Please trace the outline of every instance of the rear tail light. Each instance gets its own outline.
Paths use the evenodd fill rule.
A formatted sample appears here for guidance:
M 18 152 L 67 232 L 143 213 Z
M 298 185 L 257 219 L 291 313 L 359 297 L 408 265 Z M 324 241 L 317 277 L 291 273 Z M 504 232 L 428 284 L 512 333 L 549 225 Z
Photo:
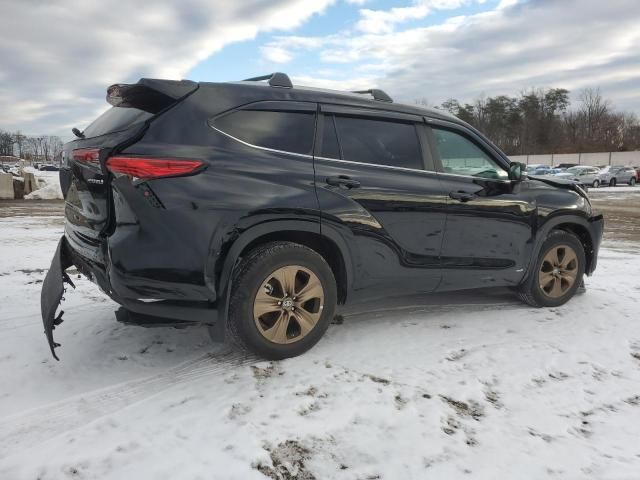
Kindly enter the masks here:
M 139 179 L 146 180 L 164 177 L 188 175 L 194 173 L 203 166 L 203 162 L 198 160 L 190 160 L 174 159 L 139 157 L 117 156 L 108 159 L 106 163 L 106 168 L 116 176 L 125 175 Z
M 99 157 L 100 157 L 100 149 L 75 149 L 72 153 L 73 160 L 82 163 L 96 166 L 100 165 Z

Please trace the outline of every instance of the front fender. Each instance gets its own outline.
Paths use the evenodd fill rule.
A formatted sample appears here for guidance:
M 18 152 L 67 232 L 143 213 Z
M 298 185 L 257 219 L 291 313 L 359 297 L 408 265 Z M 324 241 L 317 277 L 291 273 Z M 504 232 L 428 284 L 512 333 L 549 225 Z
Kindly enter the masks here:
M 604 220 L 602 215 L 597 215 L 589 217 L 579 215 L 565 214 L 561 214 L 546 219 L 543 225 L 538 228 L 531 258 L 524 277 L 523 282 L 527 280 L 531 270 L 531 266 L 538 257 L 542 248 L 544 242 L 551 231 L 561 225 L 576 225 L 584 229 L 588 234 L 592 245 L 591 260 L 588 264 L 585 272 L 588 276 L 595 270 L 597 263 L 597 257 L 602 237 L 604 226 Z

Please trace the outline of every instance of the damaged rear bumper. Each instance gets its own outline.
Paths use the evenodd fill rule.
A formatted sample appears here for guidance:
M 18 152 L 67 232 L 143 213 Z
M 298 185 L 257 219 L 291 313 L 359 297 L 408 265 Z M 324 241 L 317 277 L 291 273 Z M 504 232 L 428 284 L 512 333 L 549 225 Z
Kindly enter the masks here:
M 163 288 L 150 293 L 166 293 L 169 297 L 174 283 L 156 282 L 150 278 L 148 284 L 141 284 L 134 279 L 124 276 L 114 277 L 115 272 L 113 268 L 108 269 L 85 258 L 77 252 L 65 235 L 59 242 L 52 260 L 51 266 L 44 279 L 41 292 L 41 310 L 45 334 L 54 358 L 60 360 L 54 350 L 61 345 L 53 339 L 53 330 L 62 323 L 63 310 L 57 313 L 65 292 L 66 284 L 76 288 L 71 279 L 65 270 L 73 265 L 112 299 L 126 309 L 126 314 L 116 315 L 121 322 L 124 317 L 127 323 L 146 326 L 184 326 L 200 324 L 219 325 L 217 303 L 205 301 L 195 295 L 183 300 L 170 299 L 155 299 L 151 302 L 141 297 L 149 295 L 148 288 L 158 285 Z M 131 296 L 121 297 L 113 291 L 112 282 L 116 278 L 118 285 Z M 222 339 L 224 334 L 220 333 Z
M 44 331 L 53 356 L 57 360 L 59 360 L 55 352 L 55 348 L 61 346 L 53 340 L 53 329 L 62 323 L 62 316 L 64 312 L 61 310 L 57 316 L 56 312 L 65 292 L 65 283 L 75 288 L 75 286 L 65 271 L 68 267 L 72 266 L 71 256 L 64 235 L 59 242 L 56 251 L 52 260 L 51 266 L 44 279 L 41 292 L 41 311 L 44 327 Z

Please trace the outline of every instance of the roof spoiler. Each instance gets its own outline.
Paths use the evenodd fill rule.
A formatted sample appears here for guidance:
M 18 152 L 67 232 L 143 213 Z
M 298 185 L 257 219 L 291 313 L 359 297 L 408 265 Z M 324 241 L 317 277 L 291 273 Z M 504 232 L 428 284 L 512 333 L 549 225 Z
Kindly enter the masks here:
M 118 107 L 130 107 L 151 106 L 162 102 L 158 102 L 158 100 L 171 100 L 176 101 L 198 88 L 198 84 L 192 81 L 186 80 L 177 81 L 141 78 L 136 84 L 115 84 L 108 87 L 107 91 L 106 100 L 110 105 Z

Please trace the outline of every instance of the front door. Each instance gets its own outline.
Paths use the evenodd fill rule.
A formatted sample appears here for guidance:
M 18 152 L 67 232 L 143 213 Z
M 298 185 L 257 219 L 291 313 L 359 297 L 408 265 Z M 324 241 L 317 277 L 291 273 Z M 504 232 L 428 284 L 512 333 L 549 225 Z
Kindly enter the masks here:
M 318 128 L 314 161 L 316 176 L 316 189 L 321 210 L 321 228 L 338 231 L 352 251 L 353 267 L 352 300 L 376 298 L 380 296 L 429 292 L 434 290 L 440 282 L 439 258 L 444 229 L 446 205 L 437 173 L 433 171 L 432 161 L 426 141 L 426 128 L 421 117 L 400 114 L 389 119 L 389 112 L 377 112 L 337 107 L 323 106 Z
M 520 185 L 512 183 L 508 177 L 508 161 L 500 156 L 475 133 L 455 124 L 430 120 L 429 138 L 444 193 L 447 197 L 447 219 L 441 254 L 443 277 L 439 290 L 451 290 L 467 288 L 516 285 L 521 281 L 530 258 L 534 239 L 536 211 L 535 203 L 524 195 L 519 195 Z

